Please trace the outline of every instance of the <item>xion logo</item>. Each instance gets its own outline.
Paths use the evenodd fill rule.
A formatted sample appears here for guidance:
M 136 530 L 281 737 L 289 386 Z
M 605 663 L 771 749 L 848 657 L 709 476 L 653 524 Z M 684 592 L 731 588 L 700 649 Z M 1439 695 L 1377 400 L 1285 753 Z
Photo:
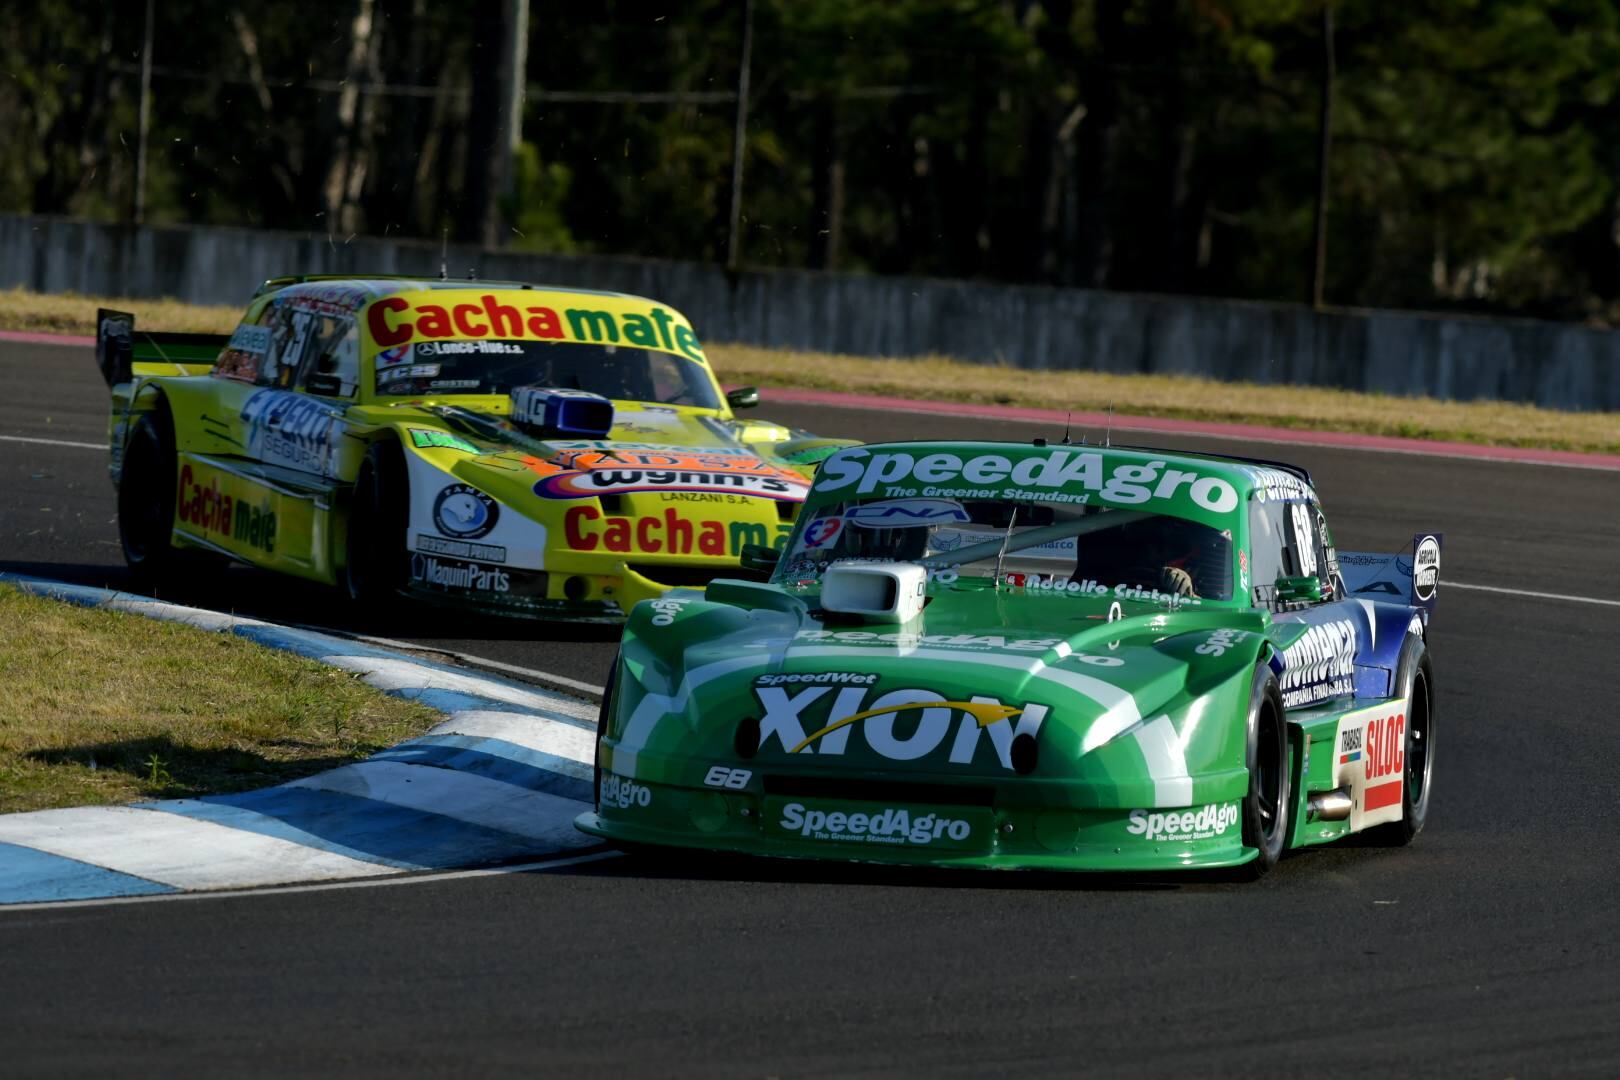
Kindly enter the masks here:
M 953 718 L 960 713 L 950 745 L 948 761 L 953 764 L 971 765 L 983 734 L 987 734 L 995 756 L 1003 768 L 1012 770 L 1011 748 L 1018 735 L 1036 736 L 1049 710 L 1043 705 L 1008 706 L 994 698 L 977 696 L 967 701 L 949 700 L 933 691 L 906 688 L 884 694 L 868 703 L 869 688 L 851 685 L 834 690 L 832 686 L 811 686 L 794 693 L 776 686 L 757 686 L 755 692 L 765 713 L 760 723 L 762 748 L 773 737 L 787 754 L 816 753 L 836 756 L 846 753 L 851 732 L 858 724 L 868 747 L 880 756 L 895 761 L 917 760 L 937 750 L 951 733 Z M 806 733 L 806 717 L 813 712 L 826 720 Z

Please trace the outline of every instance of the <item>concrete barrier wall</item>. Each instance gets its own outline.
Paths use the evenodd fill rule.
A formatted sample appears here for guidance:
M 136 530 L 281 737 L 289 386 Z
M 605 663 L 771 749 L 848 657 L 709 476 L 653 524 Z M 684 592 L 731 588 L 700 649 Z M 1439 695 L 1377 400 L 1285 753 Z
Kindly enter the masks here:
M 1231 380 L 1325 386 L 1454 399 L 1495 399 L 1582 410 L 1620 410 L 1620 335 L 1572 324 L 1375 311 L 1314 312 L 1302 306 L 911 278 L 774 270 L 746 271 L 733 276 L 712 265 L 617 257 L 533 255 L 456 246 L 448 252 L 451 277 L 476 267 L 480 276 L 609 289 L 652 296 L 685 311 L 703 339 L 876 356 L 942 355 L 1032 369 L 1081 369 L 1128 373 L 1182 373 Z M 136 297 L 168 296 L 201 303 L 241 304 L 262 278 L 291 272 L 438 274 L 441 247 L 428 242 L 299 234 L 218 227 L 129 228 L 51 218 L 0 215 L 0 286 Z

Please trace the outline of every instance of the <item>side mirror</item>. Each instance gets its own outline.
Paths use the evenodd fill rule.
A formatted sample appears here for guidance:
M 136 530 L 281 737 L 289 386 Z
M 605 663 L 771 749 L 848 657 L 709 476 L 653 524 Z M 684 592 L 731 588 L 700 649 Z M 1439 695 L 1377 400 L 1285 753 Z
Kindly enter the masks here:
M 760 400 L 760 394 L 758 389 L 754 387 L 742 387 L 728 391 L 725 398 L 732 409 L 744 409 L 758 407 Z
M 781 552 L 772 548 L 755 544 L 744 544 L 740 553 L 741 566 L 746 570 L 768 575 L 774 572 L 780 560 Z
M 1320 602 L 1323 598 L 1323 581 L 1315 575 L 1305 577 L 1279 577 L 1275 584 L 1275 596 L 1278 601 L 1287 602 Z
M 311 373 L 305 378 L 305 388 L 308 393 L 321 396 L 343 396 L 342 380 L 340 376 L 333 374 Z

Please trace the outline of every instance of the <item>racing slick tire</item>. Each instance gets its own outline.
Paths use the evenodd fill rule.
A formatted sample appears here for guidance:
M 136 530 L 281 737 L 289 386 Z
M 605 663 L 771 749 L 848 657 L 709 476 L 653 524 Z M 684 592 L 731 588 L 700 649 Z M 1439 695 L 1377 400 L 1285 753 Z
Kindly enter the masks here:
M 406 544 L 409 508 L 409 487 L 403 453 L 398 444 L 390 439 L 375 442 L 368 448 L 358 472 L 348 520 L 343 583 L 347 597 L 358 604 L 375 609 L 392 605 L 406 581 L 408 554 Z
M 1286 722 L 1278 681 L 1268 665 L 1261 663 L 1253 677 L 1247 718 L 1246 765 L 1251 781 L 1241 808 L 1243 845 L 1256 849 L 1256 857 L 1239 868 L 1242 877 L 1256 881 L 1276 865 L 1287 845 L 1290 824 L 1291 790 Z
M 1402 820 L 1368 829 L 1368 835 L 1374 842 L 1394 846 L 1404 846 L 1411 843 L 1424 826 L 1429 808 L 1432 780 L 1433 752 L 1433 683 L 1432 666 L 1422 636 L 1408 633 L 1403 643 L 1397 667 L 1397 684 L 1407 704 L 1403 743 Z
M 225 561 L 210 552 L 176 546 L 171 542 L 178 486 L 178 474 L 172 418 L 166 404 L 160 399 L 157 406 L 138 420 L 124 451 L 116 502 L 119 537 L 125 561 L 136 580 L 145 587 L 171 584 L 218 569 Z

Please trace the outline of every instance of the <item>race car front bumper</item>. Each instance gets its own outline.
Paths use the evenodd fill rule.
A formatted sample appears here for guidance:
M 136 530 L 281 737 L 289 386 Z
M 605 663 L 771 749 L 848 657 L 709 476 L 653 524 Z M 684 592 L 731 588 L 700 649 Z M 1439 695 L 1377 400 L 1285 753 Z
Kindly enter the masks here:
M 1183 808 L 1071 807 L 1052 805 L 1048 789 L 1044 806 L 1018 801 L 1014 790 L 966 804 L 913 798 L 905 785 L 897 785 L 894 798 L 844 798 L 795 793 L 793 784 L 766 791 L 750 776 L 754 791 L 728 790 L 724 786 L 737 771 L 718 766 L 710 775 L 721 785 L 698 790 L 628 779 L 604 770 L 597 809 L 578 816 L 576 826 L 586 833 L 624 844 L 697 849 L 752 855 L 957 868 L 1146 872 L 1230 867 L 1249 862 L 1257 852 L 1242 844 L 1239 803 L 1230 802 Z

